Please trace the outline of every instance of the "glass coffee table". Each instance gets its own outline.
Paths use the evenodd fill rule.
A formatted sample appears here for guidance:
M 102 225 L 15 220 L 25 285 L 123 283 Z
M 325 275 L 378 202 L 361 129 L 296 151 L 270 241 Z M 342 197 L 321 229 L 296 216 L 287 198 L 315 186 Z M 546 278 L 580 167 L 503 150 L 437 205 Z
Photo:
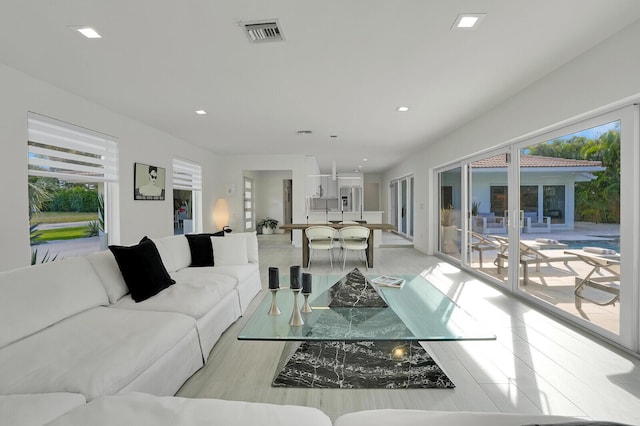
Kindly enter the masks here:
M 267 295 L 251 316 L 238 336 L 239 340 L 292 342 L 285 349 L 272 386 L 328 387 L 343 388 L 455 387 L 418 342 L 425 341 L 495 340 L 496 336 L 480 324 L 422 276 L 403 276 L 405 283 L 400 289 L 373 285 L 357 269 L 343 277 L 338 275 L 314 275 L 308 303 L 313 311 L 301 314 L 304 324 L 291 326 L 294 296 L 290 289 L 284 287 L 278 290 L 275 297 L 280 311 L 280 315 L 269 315 L 272 305 L 272 295 Z M 302 308 L 304 299 L 298 294 L 298 307 Z M 283 277 L 282 283 L 288 283 L 288 277 Z M 430 386 L 439 382 L 442 386 Z

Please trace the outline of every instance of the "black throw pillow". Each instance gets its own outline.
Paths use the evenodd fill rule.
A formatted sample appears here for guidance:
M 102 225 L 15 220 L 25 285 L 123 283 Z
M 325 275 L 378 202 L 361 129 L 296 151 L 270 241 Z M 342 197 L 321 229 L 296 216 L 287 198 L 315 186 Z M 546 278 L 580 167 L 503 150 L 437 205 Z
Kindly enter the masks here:
M 162 261 L 159 253 L 153 241 L 144 237 L 138 245 L 130 246 L 122 246 L 110 245 L 109 248 L 113 254 L 134 301 L 139 302 L 143 301 L 155 295 L 164 289 L 175 283 L 168 273 Z
M 220 231 L 215 233 L 189 234 L 185 234 L 190 247 L 191 257 L 191 267 L 196 267 L 215 266 L 213 249 L 211 241 L 211 237 L 224 237 L 225 235 L 224 231 Z
M 191 255 L 191 267 L 197 267 L 214 266 L 213 250 L 210 236 L 206 234 L 185 234 L 189 244 Z

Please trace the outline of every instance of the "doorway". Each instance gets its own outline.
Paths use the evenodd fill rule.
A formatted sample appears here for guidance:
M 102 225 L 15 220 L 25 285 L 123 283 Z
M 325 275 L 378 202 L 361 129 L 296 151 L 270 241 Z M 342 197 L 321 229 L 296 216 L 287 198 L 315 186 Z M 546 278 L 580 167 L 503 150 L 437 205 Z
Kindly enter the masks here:
M 293 179 L 283 179 L 283 224 L 289 224 L 293 223 L 292 214 L 292 203 Z M 290 232 L 290 238 L 292 241 L 292 232 Z

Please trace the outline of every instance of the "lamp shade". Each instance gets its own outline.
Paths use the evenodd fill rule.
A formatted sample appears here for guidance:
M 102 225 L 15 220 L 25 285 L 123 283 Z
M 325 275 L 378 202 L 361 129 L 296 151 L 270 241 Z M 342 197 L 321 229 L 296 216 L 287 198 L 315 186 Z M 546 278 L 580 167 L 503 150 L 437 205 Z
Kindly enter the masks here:
M 227 201 L 225 198 L 220 198 L 216 200 L 214 208 L 214 221 L 217 229 L 222 230 L 224 226 L 228 225 L 229 219 L 229 209 Z

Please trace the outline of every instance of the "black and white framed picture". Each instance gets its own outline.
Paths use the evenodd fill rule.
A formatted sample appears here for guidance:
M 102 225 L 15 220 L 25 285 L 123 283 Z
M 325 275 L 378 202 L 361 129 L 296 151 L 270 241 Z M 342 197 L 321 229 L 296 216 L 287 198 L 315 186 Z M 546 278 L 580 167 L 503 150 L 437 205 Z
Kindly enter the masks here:
M 165 180 L 166 172 L 165 168 L 139 163 L 134 163 L 134 200 L 165 200 Z

